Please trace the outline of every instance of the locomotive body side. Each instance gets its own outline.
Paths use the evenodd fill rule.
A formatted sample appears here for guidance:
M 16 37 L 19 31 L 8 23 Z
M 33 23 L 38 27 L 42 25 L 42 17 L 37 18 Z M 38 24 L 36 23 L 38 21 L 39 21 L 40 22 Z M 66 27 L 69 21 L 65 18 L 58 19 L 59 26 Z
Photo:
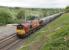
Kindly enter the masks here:
M 33 20 L 32 20 L 31 24 L 33 29 L 34 29 L 40 26 L 39 20 L 37 19 Z

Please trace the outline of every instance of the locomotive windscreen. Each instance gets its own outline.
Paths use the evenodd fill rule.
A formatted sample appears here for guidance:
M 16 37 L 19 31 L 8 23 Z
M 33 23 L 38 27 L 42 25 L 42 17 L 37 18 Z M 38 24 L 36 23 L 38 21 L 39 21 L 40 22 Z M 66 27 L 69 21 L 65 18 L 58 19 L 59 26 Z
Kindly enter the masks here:
M 17 24 L 17 29 L 23 29 L 23 25 L 19 24 L 18 26 Z

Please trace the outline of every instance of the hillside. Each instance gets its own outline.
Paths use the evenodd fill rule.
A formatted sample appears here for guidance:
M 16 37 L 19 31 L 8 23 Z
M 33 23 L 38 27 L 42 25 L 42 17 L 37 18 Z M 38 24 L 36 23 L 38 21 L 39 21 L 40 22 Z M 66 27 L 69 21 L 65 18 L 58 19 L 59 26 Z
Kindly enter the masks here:
M 64 14 L 60 17 L 46 26 L 35 33 L 28 37 L 28 40 L 27 38 L 26 42 L 23 43 L 23 47 L 20 47 L 22 48 L 17 50 L 69 50 L 69 33 L 68 35 L 69 31 L 69 13 L 65 13 L 67 14 Z

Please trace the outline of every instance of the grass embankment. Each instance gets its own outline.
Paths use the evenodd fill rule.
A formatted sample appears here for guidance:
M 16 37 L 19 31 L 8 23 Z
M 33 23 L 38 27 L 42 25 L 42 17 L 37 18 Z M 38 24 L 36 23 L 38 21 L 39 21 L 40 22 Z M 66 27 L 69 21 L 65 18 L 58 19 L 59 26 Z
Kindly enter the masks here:
M 44 27 L 46 28 L 43 28 L 34 34 L 33 34 L 27 38 L 29 39 L 25 40 L 27 41 L 23 43 L 23 47 L 19 50 L 69 50 L 69 33 L 68 35 L 69 31 L 69 13 L 67 13 L 63 15 L 57 19 L 46 26 Z

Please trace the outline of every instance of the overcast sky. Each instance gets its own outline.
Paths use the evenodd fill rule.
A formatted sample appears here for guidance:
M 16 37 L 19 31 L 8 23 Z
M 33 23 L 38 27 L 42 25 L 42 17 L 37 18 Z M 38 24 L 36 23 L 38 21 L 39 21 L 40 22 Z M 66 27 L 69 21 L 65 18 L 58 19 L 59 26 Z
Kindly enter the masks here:
M 63 8 L 68 5 L 69 5 L 69 0 L 0 0 L 0 4 L 1 6 L 5 6 L 18 7 L 27 7 L 40 8 Z

